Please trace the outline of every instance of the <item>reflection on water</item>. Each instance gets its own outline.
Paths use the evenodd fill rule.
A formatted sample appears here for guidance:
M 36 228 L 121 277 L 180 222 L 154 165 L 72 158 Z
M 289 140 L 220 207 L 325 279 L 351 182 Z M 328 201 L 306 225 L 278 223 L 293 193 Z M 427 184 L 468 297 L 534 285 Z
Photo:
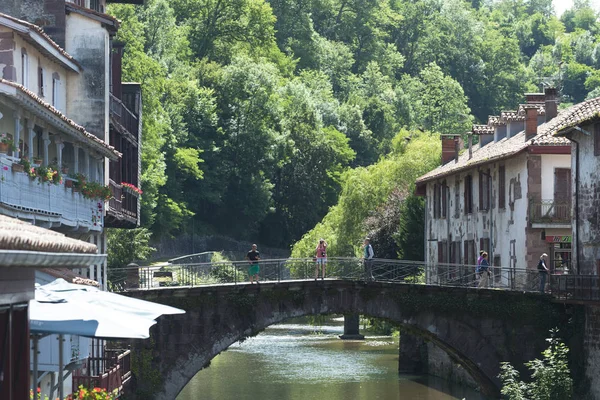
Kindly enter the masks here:
M 338 321 L 327 321 L 327 326 L 321 326 L 319 334 L 314 334 L 315 327 L 304 324 L 282 324 L 272 326 L 257 336 L 232 346 L 212 361 L 210 367 L 199 372 L 178 396 L 177 400 L 299 400 L 317 399 L 322 400 L 363 400 L 384 399 L 427 400 L 453 400 L 457 399 L 484 400 L 483 396 L 472 390 L 450 385 L 438 379 L 398 375 L 398 341 L 386 336 L 370 336 L 364 341 L 343 341 L 338 338 L 344 329 Z

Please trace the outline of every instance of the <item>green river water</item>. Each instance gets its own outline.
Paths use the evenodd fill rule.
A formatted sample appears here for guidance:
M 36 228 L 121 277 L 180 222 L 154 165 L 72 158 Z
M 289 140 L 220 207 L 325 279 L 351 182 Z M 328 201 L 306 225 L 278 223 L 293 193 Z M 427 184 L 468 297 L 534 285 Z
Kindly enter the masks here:
M 388 336 L 369 336 L 363 341 L 342 341 L 337 336 L 343 333 L 342 319 L 327 321 L 325 326 L 316 327 L 301 323 L 288 323 L 271 326 L 260 334 L 241 343 L 237 343 L 211 361 L 210 367 L 200 371 L 188 384 L 176 400 L 372 400 L 378 399 L 431 400 L 486 400 L 483 396 L 471 389 L 449 384 L 437 378 L 398 375 L 398 340 Z

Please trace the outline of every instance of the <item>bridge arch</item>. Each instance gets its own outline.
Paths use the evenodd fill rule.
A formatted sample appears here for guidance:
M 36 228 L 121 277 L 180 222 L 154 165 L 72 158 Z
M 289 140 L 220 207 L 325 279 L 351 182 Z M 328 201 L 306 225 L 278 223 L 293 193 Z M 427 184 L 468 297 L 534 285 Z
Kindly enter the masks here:
M 196 373 L 207 366 L 214 357 L 236 342 L 257 334 L 270 326 L 291 318 L 309 315 L 357 313 L 393 321 L 414 334 L 434 343 L 468 371 L 485 393 L 498 396 L 500 383 L 497 377 L 501 361 L 509 361 L 517 366 L 538 356 L 544 347 L 548 330 L 567 320 L 564 310 L 540 296 L 512 292 L 378 282 L 363 282 L 330 280 L 325 282 L 303 281 L 288 281 L 275 284 L 206 286 L 189 288 L 169 288 L 131 292 L 132 296 L 184 308 L 187 314 L 161 317 L 158 324 L 152 328 L 150 340 L 133 342 L 134 372 L 134 383 L 138 399 L 174 399 Z

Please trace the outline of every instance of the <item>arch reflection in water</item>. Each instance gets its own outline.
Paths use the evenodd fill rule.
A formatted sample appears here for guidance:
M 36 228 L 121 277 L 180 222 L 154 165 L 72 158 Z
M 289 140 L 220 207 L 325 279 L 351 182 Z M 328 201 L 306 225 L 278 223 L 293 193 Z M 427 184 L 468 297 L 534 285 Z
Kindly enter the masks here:
M 342 341 L 337 337 L 343 333 L 343 319 L 329 320 L 319 328 L 303 323 L 288 323 L 273 325 L 260 334 L 241 343 L 237 343 L 211 361 L 210 367 L 199 372 L 188 384 L 176 399 L 181 400 L 372 400 L 376 399 L 435 400 L 486 400 L 483 396 L 471 389 L 449 384 L 438 378 L 398 375 L 398 340 L 388 336 L 367 336 L 365 341 Z

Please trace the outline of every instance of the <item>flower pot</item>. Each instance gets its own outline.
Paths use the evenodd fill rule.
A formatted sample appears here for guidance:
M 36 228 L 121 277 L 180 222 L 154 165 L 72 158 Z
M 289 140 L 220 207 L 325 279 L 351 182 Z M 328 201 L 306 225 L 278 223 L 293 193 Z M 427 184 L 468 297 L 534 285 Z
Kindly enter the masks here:
M 34 156 L 33 160 L 34 164 L 42 165 L 43 163 L 43 159 L 41 158 L 35 158 Z
M 13 163 L 12 166 L 12 171 L 15 172 L 24 172 L 24 165 L 17 163 Z
M 0 153 L 4 153 L 4 154 L 8 153 L 9 147 L 10 146 L 6 143 L 0 143 Z
M 66 180 L 65 181 L 65 187 L 68 188 L 73 188 L 73 181 L 69 179 L 68 179 Z

